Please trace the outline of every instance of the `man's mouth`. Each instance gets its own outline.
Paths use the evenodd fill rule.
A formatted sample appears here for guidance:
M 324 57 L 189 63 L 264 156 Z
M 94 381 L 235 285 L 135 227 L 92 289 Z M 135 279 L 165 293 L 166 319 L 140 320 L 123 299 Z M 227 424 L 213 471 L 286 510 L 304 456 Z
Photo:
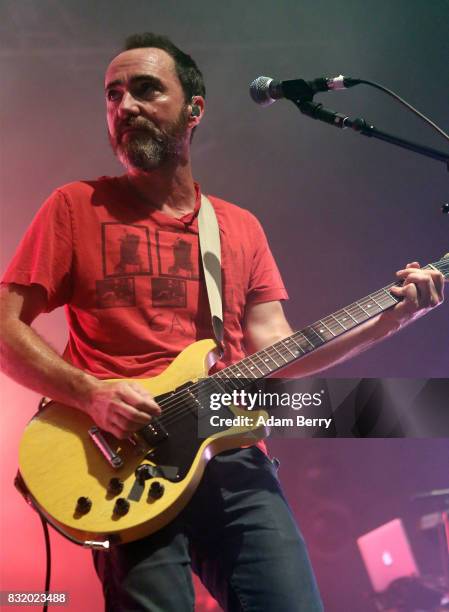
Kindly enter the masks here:
M 139 133 L 146 133 L 148 137 L 159 141 L 160 135 L 156 133 L 152 130 L 145 126 L 125 126 L 119 130 L 119 136 L 122 140 L 124 136 Z
M 126 127 L 122 129 L 121 128 L 120 134 L 123 135 L 129 133 L 131 133 L 145 130 L 145 128 L 132 126 L 133 127 Z

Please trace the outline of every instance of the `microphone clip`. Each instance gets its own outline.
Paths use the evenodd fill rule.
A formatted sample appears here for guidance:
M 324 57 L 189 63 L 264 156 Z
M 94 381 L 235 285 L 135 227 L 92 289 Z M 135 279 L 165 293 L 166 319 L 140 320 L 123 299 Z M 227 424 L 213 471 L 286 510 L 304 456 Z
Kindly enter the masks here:
M 273 90 L 279 87 L 283 93 L 278 96 L 276 96 L 276 91 L 272 91 L 275 95 L 272 95 L 273 98 L 279 97 L 283 97 L 295 103 L 296 104 L 300 102 L 311 102 L 315 94 L 326 89 L 326 78 L 321 78 L 314 81 L 306 81 L 302 79 L 289 80 L 276 83 L 276 85 L 272 84 Z

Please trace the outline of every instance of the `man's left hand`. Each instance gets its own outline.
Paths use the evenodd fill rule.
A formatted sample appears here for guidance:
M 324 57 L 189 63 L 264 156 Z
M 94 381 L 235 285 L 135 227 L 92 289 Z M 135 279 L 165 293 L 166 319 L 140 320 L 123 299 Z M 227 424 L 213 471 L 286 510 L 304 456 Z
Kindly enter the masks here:
M 403 280 L 403 285 L 399 287 L 391 287 L 390 291 L 393 296 L 397 298 L 402 298 L 400 302 L 392 309 L 384 313 L 391 322 L 396 322 L 397 326 L 401 327 L 426 313 L 433 308 L 441 304 L 444 298 L 444 277 L 439 271 L 432 269 L 421 269 L 419 262 L 408 263 L 405 269 L 399 270 L 396 274 L 399 280 Z

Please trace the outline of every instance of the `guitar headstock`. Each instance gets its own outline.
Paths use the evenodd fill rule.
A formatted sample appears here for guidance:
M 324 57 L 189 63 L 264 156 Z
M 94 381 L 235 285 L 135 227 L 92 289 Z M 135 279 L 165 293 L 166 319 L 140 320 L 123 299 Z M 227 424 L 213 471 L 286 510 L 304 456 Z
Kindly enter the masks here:
M 443 274 L 445 278 L 445 282 L 449 282 L 449 252 L 444 255 L 440 261 L 435 264 L 433 264 L 433 267 L 437 269 Z

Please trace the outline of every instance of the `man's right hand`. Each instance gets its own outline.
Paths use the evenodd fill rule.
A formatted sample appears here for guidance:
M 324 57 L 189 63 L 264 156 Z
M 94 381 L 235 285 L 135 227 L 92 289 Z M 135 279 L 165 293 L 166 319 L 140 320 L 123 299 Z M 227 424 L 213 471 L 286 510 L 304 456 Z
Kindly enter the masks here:
M 161 413 L 161 409 L 155 401 L 152 395 L 136 382 L 128 382 L 124 381 L 110 382 L 96 380 L 89 396 L 89 400 L 78 406 L 83 411 L 93 419 L 100 429 L 109 432 L 119 439 L 123 439 L 145 426 L 151 421 L 152 416 L 157 416 Z

